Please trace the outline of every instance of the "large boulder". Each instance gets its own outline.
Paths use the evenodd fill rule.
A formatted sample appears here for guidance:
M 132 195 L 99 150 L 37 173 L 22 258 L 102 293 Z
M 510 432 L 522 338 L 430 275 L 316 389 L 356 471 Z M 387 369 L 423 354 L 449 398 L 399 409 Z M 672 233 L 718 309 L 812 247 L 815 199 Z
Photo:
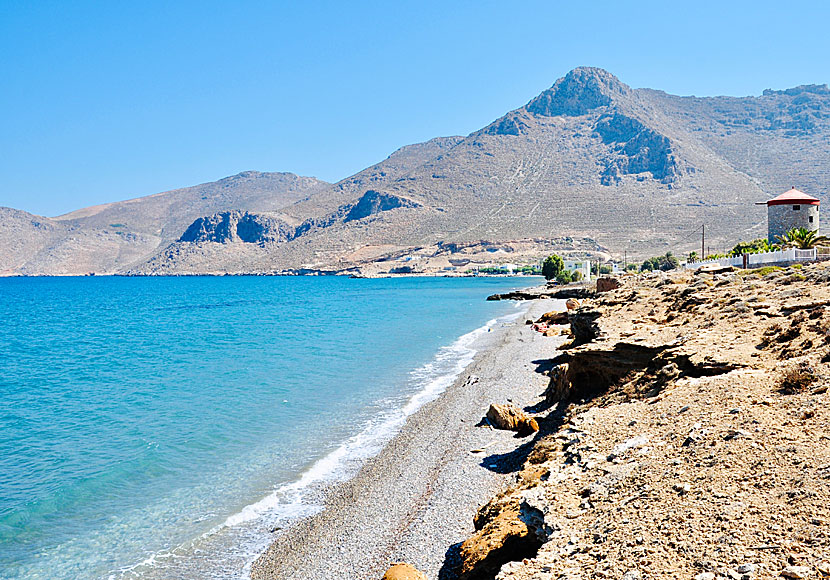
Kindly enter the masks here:
M 511 404 L 491 404 L 486 416 L 489 421 L 496 427 L 501 429 L 517 431 L 520 435 L 529 435 L 539 430 L 538 422 L 523 411 L 517 407 Z
M 387 570 L 382 579 L 383 580 L 427 580 L 427 576 L 412 566 L 406 563 L 398 563 L 393 565 Z
M 586 310 L 582 309 L 571 314 L 569 318 L 571 324 L 571 328 L 574 338 L 572 346 L 576 346 L 594 341 L 605 334 L 601 328 L 599 320 L 602 315 L 602 311 L 597 309 Z
M 601 277 L 596 280 L 597 288 L 597 293 L 601 293 L 606 292 L 620 288 L 623 285 L 620 279 L 616 277 Z
M 536 554 L 546 538 L 543 514 L 522 500 L 522 489 L 514 489 L 498 496 L 481 508 L 474 521 L 476 533 L 461 544 L 459 552 L 459 563 L 455 571 L 459 580 L 469 580 L 485 578 L 494 578 L 505 563 L 531 557 Z
M 538 323 L 555 324 L 569 324 L 568 312 L 552 311 L 543 314 L 536 322 Z

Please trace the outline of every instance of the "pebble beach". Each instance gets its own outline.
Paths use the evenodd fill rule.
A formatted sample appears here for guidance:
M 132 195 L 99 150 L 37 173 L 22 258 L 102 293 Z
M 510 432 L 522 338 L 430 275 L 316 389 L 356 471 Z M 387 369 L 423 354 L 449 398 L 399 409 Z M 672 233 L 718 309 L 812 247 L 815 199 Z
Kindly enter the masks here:
M 368 461 L 353 479 L 324 491 L 324 511 L 276 533 L 272 546 L 251 566 L 254 580 L 341 578 L 380 578 L 392 562 L 406 561 L 425 571 L 430 578 L 452 578 L 448 570 L 458 544 L 473 532 L 473 518 L 479 507 L 512 482 L 533 437 L 519 438 L 513 432 L 494 430 L 481 421 L 491 403 L 513 402 L 520 406 L 531 406 L 540 399 L 548 380 L 533 362 L 552 358 L 562 340 L 543 337 L 524 323 L 527 318 L 536 318 L 546 311 L 565 308 L 563 300 L 537 300 L 517 319 L 494 328 L 486 346 L 438 399 L 433 400 L 410 417 L 403 428 L 378 455 Z

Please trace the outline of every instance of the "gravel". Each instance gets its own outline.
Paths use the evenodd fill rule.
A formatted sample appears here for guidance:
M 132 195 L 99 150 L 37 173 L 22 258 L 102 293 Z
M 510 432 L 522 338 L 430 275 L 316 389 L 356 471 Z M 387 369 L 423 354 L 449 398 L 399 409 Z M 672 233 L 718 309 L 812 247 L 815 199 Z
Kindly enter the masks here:
M 477 509 L 513 480 L 509 455 L 530 438 L 518 439 L 514 433 L 478 425 L 491 403 L 511 399 L 521 406 L 537 403 L 548 381 L 533 362 L 554 357 L 563 338 L 545 338 L 523 323 L 528 316 L 535 318 L 549 310 L 564 309 L 564 301 L 540 300 L 530 303 L 527 314 L 493 331 L 488 344 L 446 392 L 411 416 L 400 433 L 351 480 L 328 491 L 325 511 L 298 523 L 282 533 L 252 567 L 253 579 L 379 578 L 392 562 L 405 561 L 426 572 L 430 578 L 437 578 L 451 547 L 467 538 L 474 531 L 472 521 Z M 484 448 L 480 454 L 471 451 Z

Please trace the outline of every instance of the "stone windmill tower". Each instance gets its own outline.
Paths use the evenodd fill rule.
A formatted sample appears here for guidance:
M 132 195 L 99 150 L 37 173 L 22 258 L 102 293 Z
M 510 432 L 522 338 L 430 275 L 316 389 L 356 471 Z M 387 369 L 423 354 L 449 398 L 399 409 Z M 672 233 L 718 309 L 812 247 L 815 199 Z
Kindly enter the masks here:
M 778 237 L 795 228 L 804 228 L 811 231 L 819 232 L 819 208 L 820 200 L 794 188 L 766 202 L 762 202 L 757 205 L 766 205 L 768 209 L 768 240 L 772 243 L 776 242 Z

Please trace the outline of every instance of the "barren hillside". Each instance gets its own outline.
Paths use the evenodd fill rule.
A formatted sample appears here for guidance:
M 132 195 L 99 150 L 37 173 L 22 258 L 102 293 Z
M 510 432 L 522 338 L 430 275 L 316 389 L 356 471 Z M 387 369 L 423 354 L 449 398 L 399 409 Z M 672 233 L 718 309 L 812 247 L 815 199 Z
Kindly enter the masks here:
M 0 273 L 32 275 L 47 274 L 54 275 L 119 272 L 147 258 L 179 237 L 187 226 L 200 216 L 225 209 L 274 211 L 299 200 L 328 185 L 314 178 L 285 173 L 263 173 L 248 171 L 218 181 L 129 200 L 85 208 L 54 218 L 36 216 L 8 208 L 0 208 Z
M 263 179 L 274 174 L 243 174 L 209 185 L 202 204 L 203 186 L 75 212 L 59 219 L 81 230 L 101 230 L 119 222 L 134 228 L 128 233 L 161 238 L 143 258 L 126 268 L 120 260 L 115 268 L 136 273 L 233 272 L 267 272 L 305 268 L 328 270 L 377 269 L 389 256 L 440 243 L 498 242 L 521 239 L 592 238 L 604 251 L 641 258 L 670 250 L 681 252 L 697 247 L 699 229 L 704 223 L 712 250 L 730 246 L 737 241 L 761 236 L 765 231 L 766 213 L 756 205 L 794 184 L 823 200 L 825 171 L 830 161 L 830 93 L 825 85 L 766 92 L 760 97 L 679 97 L 648 89 L 632 89 L 604 70 L 578 67 L 530 102 L 466 137 L 445 137 L 400 149 L 385 160 L 332 186 L 297 176 Z M 190 238 L 182 234 L 197 219 L 218 223 L 232 210 L 249 211 L 248 223 L 266 222 L 283 233 L 276 237 Z M 47 272 L 62 258 L 51 256 L 28 267 Z M 240 188 L 239 181 L 247 182 L 244 204 L 222 193 Z M 6 231 L 0 234 L 0 244 L 10 244 Z

